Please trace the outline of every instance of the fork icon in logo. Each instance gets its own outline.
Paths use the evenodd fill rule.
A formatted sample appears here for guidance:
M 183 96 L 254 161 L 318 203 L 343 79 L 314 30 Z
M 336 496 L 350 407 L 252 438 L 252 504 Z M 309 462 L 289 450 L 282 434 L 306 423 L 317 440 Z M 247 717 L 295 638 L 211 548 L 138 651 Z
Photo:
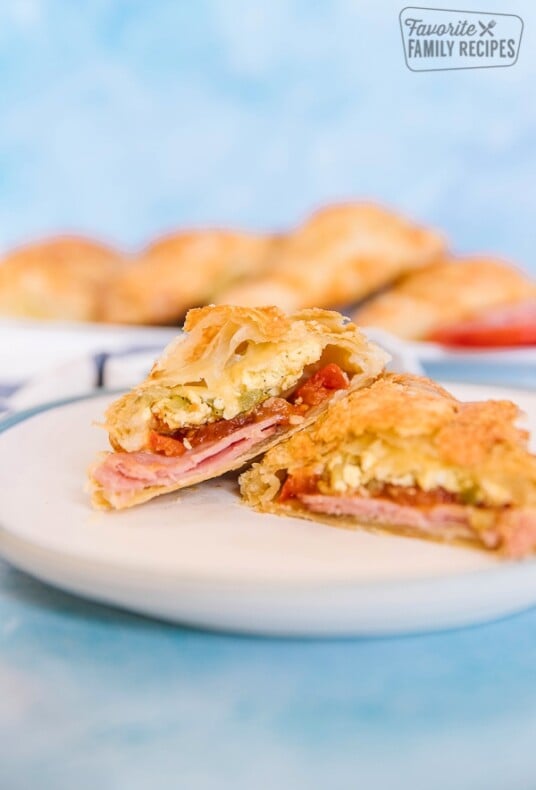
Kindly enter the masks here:
M 492 29 L 496 26 L 496 22 L 495 20 L 491 20 L 487 25 L 483 23 L 483 22 L 479 20 L 479 24 L 481 28 L 481 30 L 480 37 L 484 35 L 485 33 L 489 33 L 490 36 L 494 37 L 494 32 L 493 34 Z

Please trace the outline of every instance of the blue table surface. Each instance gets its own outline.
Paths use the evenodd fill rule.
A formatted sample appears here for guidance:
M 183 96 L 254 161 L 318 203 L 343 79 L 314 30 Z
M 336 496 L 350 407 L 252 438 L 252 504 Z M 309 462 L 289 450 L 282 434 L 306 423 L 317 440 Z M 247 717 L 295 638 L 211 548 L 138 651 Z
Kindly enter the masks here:
M 160 623 L 80 600 L 46 586 L 0 561 L 0 786 L 1 790 L 144 788 L 285 788 L 384 789 L 534 790 L 536 778 L 536 609 L 493 624 L 437 634 L 378 639 L 276 640 L 207 633 Z M 533 366 L 525 369 L 524 384 L 535 384 Z M 495 380 L 507 380 L 495 370 Z
M 155 622 L 86 602 L 55 591 L 0 563 L 0 787 L 10 790 L 41 788 L 92 790 L 99 788 L 382 788 L 455 788 L 515 790 L 536 788 L 536 610 L 489 625 L 434 635 L 399 638 L 316 641 L 271 640 L 204 633 Z

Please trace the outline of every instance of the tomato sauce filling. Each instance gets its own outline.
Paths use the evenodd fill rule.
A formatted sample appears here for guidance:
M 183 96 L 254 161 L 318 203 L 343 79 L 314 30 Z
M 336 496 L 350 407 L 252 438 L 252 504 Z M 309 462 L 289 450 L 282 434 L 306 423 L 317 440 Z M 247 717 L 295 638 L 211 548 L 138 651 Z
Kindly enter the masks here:
M 518 304 L 494 308 L 485 312 L 476 318 L 463 320 L 451 325 L 444 326 L 434 331 L 427 339 L 454 347 L 508 347 L 536 345 L 536 300 L 529 300 Z
M 181 429 L 170 434 L 154 431 L 150 431 L 147 449 L 153 453 L 169 456 L 181 456 L 189 450 L 207 444 L 216 442 L 228 436 L 243 427 L 257 423 L 269 417 L 277 416 L 276 425 L 290 425 L 292 417 L 302 417 L 313 407 L 320 404 L 332 395 L 334 391 L 349 388 L 349 379 L 336 363 L 330 363 L 307 379 L 289 398 L 271 397 L 248 412 L 239 415 L 229 420 L 220 420 L 194 428 Z
M 313 494 L 318 493 L 318 484 L 321 476 L 308 474 L 307 471 L 293 475 L 288 475 L 278 495 L 278 502 L 282 503 L 292 499 L 296 499 L 305 494 Z
M 381 483 L 368 489 L 375 498 L 388 499 L 400 505 L 418 507 L 429 507 L 441 504 L 454 504 L 461 502 L 460 496 L 454 492 L 450 492 L 443 488 L 439 487 L 427 491 L 415 486 L 401 486 L 388 483 Z
M 399 505 L 425 508 L 443 504 L 457 504 L 462 503 L 461 496 L 440 487 L 427 491 L 415 486 L 403 486 L 376 481 L 356 494 L 360 496 L 368 496 L 379 499 L 386 499 Z M 320 493 L 319 489 L 320 475 L 303 472 L 292 475 L 288 475 L 279 493 L 278 502 L 282 503 L 292 499 L 298 499 L 303 495 Z

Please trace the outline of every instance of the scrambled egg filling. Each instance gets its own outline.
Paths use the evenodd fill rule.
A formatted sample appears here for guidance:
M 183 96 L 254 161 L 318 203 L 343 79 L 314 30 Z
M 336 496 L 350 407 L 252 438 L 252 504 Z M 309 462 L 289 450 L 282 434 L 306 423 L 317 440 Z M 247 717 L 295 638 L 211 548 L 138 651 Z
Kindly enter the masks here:
M 479 480 L 467 470 L 447 466 L 432 454 L 432 447 L 428 441 L 414 437 L 410 449 L 398 445 L 396 441 L 364 435 L 345 446 L 345 451 L 331 455 L 325 466 L 323 478 L 319 485 L 323 493 L 347 493 L 367 487 L 370 483 L 377 482 L 407 487 L 415 486 L 426 492 L 439 488 L 460 495 L 462 502 L 469 505 L 488 504 L 500 506 L 511 502 L 511 492 L 508 485 L 504 485 L 494 476 L 479 475 Z
M 322 357 L 323 345 L 319 338 L 312 337 L 306 342 L 291 344 L 286 342 L 278 351 L 272 343 L 257 344 L 250 352 L 241 356 L 237 355 L 231 364 L 227 365 L 217 383 L 210 388 L 204 380 L 170 386 L 156 383 L 134 390 L 112 405 L 107 416 L 107 424 L 111 437 L 124 451 L 135 451 L 145 447 L 148 431 L 157 428 L 172 431 L 185 427 L 195 427 L 221 419 L 231 419 L 241 413 L 246 412 L 269 397 L 280 396 L 296 386 L 303 374 L 304 368 L 318 361 Z

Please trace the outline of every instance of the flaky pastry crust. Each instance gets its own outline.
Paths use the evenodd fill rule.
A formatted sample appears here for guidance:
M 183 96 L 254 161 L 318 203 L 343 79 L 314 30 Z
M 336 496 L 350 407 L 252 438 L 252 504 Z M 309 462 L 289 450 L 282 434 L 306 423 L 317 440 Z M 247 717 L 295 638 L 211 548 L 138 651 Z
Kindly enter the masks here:
M 106 298 L 105 309 L 106 320 L 118 323 L 164 324 L 179 324 L 188 309 L 212 301 L 215 294 L 223 288 L 248 276 L 256 274 L 267 266 L 278 245 L 278 238 L 221 230 L 200 230 L 169 235 L 149 245 L 132 267 L 112 284 Z
M 71 320 L 96 321 L 102 318 L 101 309 L 107 285 L 125 266 L 125 258 L 110 247 L 82 237 L 64 236 L 23 246 L 8 254 L 0 263 L 0 314 L 13 316 Z
M 315 423 L 269 451 L 263 459 L 240 477 L 241 492 L 247 503 L 263 511 L 319 518 L 292 503 L 277 501 L 286 475 L 319 476 L 322 480 L 322 493 L 329 495 L 352 494 L 353 487 L 344 485 L 344 469 L 355 472 L 359 463 L 360 486 L 366 478 L 376 485 L 417 486 L 425 490 L 441 489 L 463 497 L 462 501 L 476 507 L 478 517 L 488 508 L 505 513 L 517 508 L 530 510 L 536 508 L 536 458 L 527 448 L 528 434 L 514 424 L 520 413 L 514 403 L 503 401 L 462 403 L 430 380 L 409 375 L 383 374 L 369 386 L 350 393 L 347 397 L 331 404 Z M 352 524 L 352 519 L 319 517 L 331 523 Z M 337 478 L 325 474 L 342 465 L 343 473 Z
M 296 465 L 313 465 L 346 441 L 370 433 L 376 435 L 393 435 L 405 440 L 415 436 L 429 438 L 435 454 L 446 463 L 479 469 L 495 446 L 506 454 L 522 448 L 523 464 L 526 460 L 525 452 L 528 435 L 513 423 L 519 415 L 518 406 L 508 401 L 460 402 L 442 387 L 429 379 L 408 374 L 383 374 L 369 386 L 350 393 L 347 397 L 331 405 L 323 416 L 306 432 L 298 434 L 290 441 L 277 447 L 262 462 L 267 466 L 292 468 Z
M 317 212 L 293 233 L 289 233 L 265 275 L 220 292 L 215 300 L 221 304 L 227 303 L 254 306 L 273 302 L 288 311 L 306 307 L 319 306 L 329 307 L 347 305 L 377 290 L 404 273 L 427 265 L 440 258 L 445 249 L 444 239 L 437 232 L 417 226 L 395 213 L 372 204 L 358 203 L 331 206 Z
M 424 339 L 435 331 L 458 320 L 475 317 L 493 307 L 520 303 L 536 296 L 536 288 L 526 275 L 508 263 L 487 257 L 470 257 L 442 261 L 421 271 L 410 273 L 389 290 L 372 299 L 353 314 L 353 318 L 360 326 L 376 326 L 408 339 Z

